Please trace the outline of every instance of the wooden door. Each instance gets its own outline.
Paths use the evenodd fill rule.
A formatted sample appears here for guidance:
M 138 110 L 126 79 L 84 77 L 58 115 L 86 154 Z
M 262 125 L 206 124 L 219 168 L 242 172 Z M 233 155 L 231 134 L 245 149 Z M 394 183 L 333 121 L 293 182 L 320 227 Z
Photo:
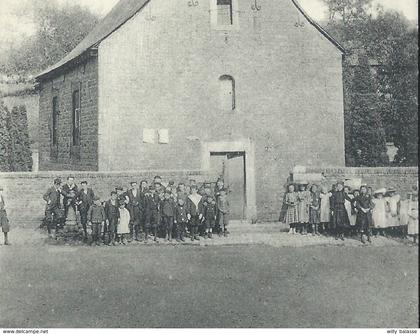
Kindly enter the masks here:
M 245 156 L 244 152 L 236 152 L 234 153 L 228 153 L 227 158 L 225 176 L 225 184 L 229 191 L 228 199 L 229 199 L 231 213 L 230 218 L 234 220 L 241 220 L 245 219 L 246 198 L 245 179 Z

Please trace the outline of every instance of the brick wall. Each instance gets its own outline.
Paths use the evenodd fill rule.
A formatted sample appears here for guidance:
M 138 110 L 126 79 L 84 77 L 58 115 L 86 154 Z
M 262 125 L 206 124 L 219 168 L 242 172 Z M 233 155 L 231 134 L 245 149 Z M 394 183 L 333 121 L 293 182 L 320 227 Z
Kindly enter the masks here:
M 98 164 L 98 93 L 97 58 L 90 58 L 66 73 L 52 80 L 48 80 L 41 83 L 39 102 L 40 109 L 39 120 L 39 166 L 40 170 L 98 170 Z M 71 156 L 72 138 L 72 99 L 73 89 L 80 85 L 81 103 L 81 133 L 80 160 Z M 58 146 L 57 159 L 53 158 L 51 154 L 52 148 L 51 144 L 52 130 L 52 102 L 55 95 L 58 99 L 59 116 L 58 121 Z
M 6 207 L 9 217 L 13 223 L 22 225 L 27 224 L 31 226 L 40 222 L 44 216 L 45 204 L 42 197 L 46 190 L 52 185 L 54 178 L 61 177 L 64 183 L 68 175 L 74 176 L 78 184 L 83 180 L 87 180 L 90 186 L 101 199 L 109 199 L 110 191 L 119 185 L 127 188 L 132 180 L 139 182 L 144 179 L 151 181 L 155 175 L 160 175 L 164 181 L 174 180 L 176 183 L 189 181 L 190 179 L 194 179 L 198 182 L 208 181 L 206 178 L 206 174 L 199 171 L 184 171 L 160 171 L 116 172 L 105 173 L 97 172 L 50 172 L 28 173 L 0 173 L 0 184 L 4 189 L 4 195 L 6 202 Z
M 413 186 L 418 186 L 418 168 L 413 167 L 409 168 L 351 168 L 333 167 L 327 168 L 305 167 L 303 169 L 301 168 L 295 168 L 294 172 L 292 173 L 295 180 L 300 179 L 305 179 L 318 184 L 323 183 L 330 185 L 340 180 L 353 179 L 357 179 L 366 184 L 374 189 L 394 187 L 401 194 L 403 195 L 409 192 L 413 191 Z

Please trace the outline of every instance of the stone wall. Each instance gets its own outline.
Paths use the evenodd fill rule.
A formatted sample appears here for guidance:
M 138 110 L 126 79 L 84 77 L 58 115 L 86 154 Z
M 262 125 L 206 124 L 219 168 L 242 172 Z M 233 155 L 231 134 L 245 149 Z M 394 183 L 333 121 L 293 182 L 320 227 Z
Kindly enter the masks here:
M 4 189 L 4 194 L 7 212 L 12 223 L 32 226 L 40 223 L 44 215 L 45 203 L 42 198 L 43 195 L 48 188 L 52 186 L 54 178 L 60 177 L 64 182 L 70 174 L 74 176 L 78 185 L 83 180 L 87 180 L 91 188 L 104 200 L 110 198 L 110 191 L 119 185 L 127 188 L 132 180 L 139 182 L 144 179 L 151 181 L 155 175 L 160 175 L 164 181 L 174 180 L 176 183 L 189 181 L 190 179 L 194 179 L 198 182 L 208 181 L 205 174 L 200 171 L 156 171 L 120 172 L 101 173 L 99 172 L 50 172 L 28 173 L 0 173 L 0 184 Z
M 98 169 L 98 85 L 97 60 L 95 57 L 91 57 L 64 74 L 52 80 L 41 82 L 40 91 L 39 104 L 40 108 L 39 121 L 39 170 L 90 170 L 94 171 Z M 81 133 L 80 160 L 71 154 L 73 141 L 72 128 L 72 97 L 73 91 L 78 88 L 80 89 L 81 107 Z M 59 111 L 58 124 L 58 137 L 57 152 L 52 154 L 53 149 L 51 144 L 52 132 L 52 105 L 54 96 L 58 98 L 58 107 Z
M 413 186 L 418 186 L 418 168 L 414 167 L 408 168 L 395 168 L 391 167 L 377 168 L 353 168 L 331 167 L 327 168 L 305 167 L 295 167 L 292 173 L 292 181 L 306 180 L 313 183 L 330 185 L 340 180 L 350 182 L 359 181 L 375 189 L 384 188 L 395 188 L 399 193 L 403 195 L 409 192 L 413 191 Z

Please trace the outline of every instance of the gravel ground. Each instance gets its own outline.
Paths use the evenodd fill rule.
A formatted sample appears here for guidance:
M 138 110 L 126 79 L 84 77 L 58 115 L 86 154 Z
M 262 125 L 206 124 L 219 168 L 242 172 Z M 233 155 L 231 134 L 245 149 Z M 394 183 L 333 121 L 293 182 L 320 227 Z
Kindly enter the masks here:
M 230 240 L 214 241 L 214 245 L 204 243 L 193 245 L 142 245 L 122 247 L 96 247 L 53 245 L 44 242 L 44 235 L 30 231 L 31 237 L 15 239 L 25 233 L 14 233 L 13 246 L 0 246 L 0 268 L 2 279 L 0 294 L 0 327 L 153 327 L 387 327 L 418 327 L 418 247 L 391 241 L 374 240 L 374 246 L 361 246 L 353 240 L 342 243 L 309 237 L 302 242 L 300 236 L 292 236 L 282 233 L 272 242 L 272 235 L 260 230 L 257 236 L 232 236 Z

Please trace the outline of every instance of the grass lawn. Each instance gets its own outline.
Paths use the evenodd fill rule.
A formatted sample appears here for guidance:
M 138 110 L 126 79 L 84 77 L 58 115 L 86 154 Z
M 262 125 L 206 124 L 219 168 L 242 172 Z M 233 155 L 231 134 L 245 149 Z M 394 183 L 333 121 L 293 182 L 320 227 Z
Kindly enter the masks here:
M 0 247 L 0 266 L 2 285 L 0 292 L 0 327 L 235 327 L 418 327 L 418 247 L 404 245 L 391 247 L 350 247 L 328 246 L 298 247 L 275 247 L 264 245 L 213 246 L 207 247 L 162 245 L 115 247 L 58 246 L 34 245 L 21 247 L 13 245 Z

